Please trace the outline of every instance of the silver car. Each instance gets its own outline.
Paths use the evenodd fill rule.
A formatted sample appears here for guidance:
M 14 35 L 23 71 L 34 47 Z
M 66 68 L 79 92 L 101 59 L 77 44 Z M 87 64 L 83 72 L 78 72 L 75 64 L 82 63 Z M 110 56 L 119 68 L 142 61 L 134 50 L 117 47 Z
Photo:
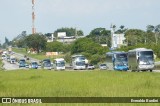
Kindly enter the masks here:
M 87 67 L 87 69 L 91 69 L 91 70 L 95 69 L 95 66 L 91 64 L 90 63 Z
M 106 70 L 107 69 L 107 65 L 105 64 L 100 64 L 99 66 L 100 70 Z

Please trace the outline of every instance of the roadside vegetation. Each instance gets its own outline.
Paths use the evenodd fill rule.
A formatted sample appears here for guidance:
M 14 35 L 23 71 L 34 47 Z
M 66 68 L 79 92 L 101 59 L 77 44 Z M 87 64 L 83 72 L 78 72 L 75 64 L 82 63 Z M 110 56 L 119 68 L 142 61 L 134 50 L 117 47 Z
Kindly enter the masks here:
M 85 71 L 76 71 L 72 72 L 66 71 L 57 71 L 35 70 L 20 70 L 18 71 L 12 71 L 8 72 L 0 71 L 0 96 L 3 97 L 159 97 L 160 95 L 159 91 L 160 83 L 160 78 L 159 80 L 160 74 L 158 73 L 151 73 L 147 72 L 137 73 L 124 72 L 106 71 L 91 71 L 93 72 Z M 94 104 L 77 104 L 79 106 L 85 105 L 89 106 L 93 105 L 97 106 Z M 137 104 L 129 104 L 132 106 L 141 106 L 145 105 L 144 103 L 143 105 Z M 128 106 L 124 104 L 116 104 L 115 106 L 119 105 L 126 106 Z M 106 105 L 104 104 L 96 104 L 100 106 Z M 70 104 L 66 104 L 67 106 L 72 105 Z M 50 104 L 44 104 L 44 106 L 48 105 Z M 155 106 L 158 106 L 158 104 L 155 104 Z M 56 104 L 59 105 L 61 104 Z
M 57 52 L 61 53 L 61 55 L 57 57 L 64 57 L 67 62 L 71 61 L 69 60 L 72 54 L 82 54 L 87 57 L 90 61 L 90 63 L 94 64 L 103 63 L 105 59 L 105 53 L 109 51 L 110 51 L 111 43 L 111 31 L 104 28 L 97 28 L 93 29 L 85 38 L 82 30 L 77 30 L 76 34 L 76 29 L 72 28 L 61 28 L 59 29 L 58 29 L 53 33 L 55 40 L 58 39 L 57 34 L 59 32 L 66 32 L 66 36 L 70 37 L 71 36 L 78 37 L 82 37 L 83 38 L 79 38 L 71 44 L 67 44 L 56 41 L 52 42 L 47 42 L 47 39 L 51 39 L 52 35 L 51 33 L 43 34 L 39 34 L 37 33 L 33 35 L 28 35 L 23 30 L 22 34 L 13 39 L 10 43 L 6 37 L 4 45 L 11 45 L 14 47 L 21 48 L 25 48 L 25 50 L 20 49 L 20 50 L 17 49 L 16 51 L 30 56 L 41 60 L 45 58 L 46 58 L 45 53 L 48 52 Z M 154 25 L 147 25 L 146 27 L 146 31 L 139 29 L 129 29 L 122 25 L 118 28 L 115 24 L 113 27 L 115 34 L 124 34 L 126 39 L 124 41 L 125 46 L 122 46 L 115 50 L 126 51 L 137 48 L 146 48 L 153 49 L 154 53 L 156 57 L 155 60 L 158 61 L 160 60 L 160 45 L 159 47 L 160 41 L 160 25 L 152 26 Z M 27 54 L 28 50 L 29 52 L 30 50 L 34 50 L 39 54 L 33 55 L 35 54 Z M 101 44 L 107 44 L 107 47 L 102 47 Z M 50 57 L 53 58 L 57 58 L 55 57 Z
M 3 63 L 1 58 L 0 60 L 0 71 L 4 70 L 3 69 Z
M 27 56 L 30 57 L 40 60 L 42 60 L 48 58 L 54 60 L 52 59 L 63 57 L 65 56 L 63 54 L 56 56 L 52 56 L 48 57 L 50 56 L 45 56 L 47 55 L 43 52 L 37 54 L 27 53 L 26 49 L 24 48 L 13 48 L 12 50 L 17 53 L 19 53 Z

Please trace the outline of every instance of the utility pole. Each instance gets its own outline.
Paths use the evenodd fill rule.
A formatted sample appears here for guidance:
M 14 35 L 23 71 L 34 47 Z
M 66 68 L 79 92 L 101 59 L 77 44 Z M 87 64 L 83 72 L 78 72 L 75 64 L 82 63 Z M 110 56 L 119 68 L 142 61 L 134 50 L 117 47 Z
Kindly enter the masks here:
M 36 33 L 35 22 L 35 0 L 32 0 L 32 34 L 35 34 Z
M 115 47 L 114 46 L 114 43 L 113 38 L 114 40 L 113 36 L 114 32 L 112 23 L 110 27 L 111 29 L 111 48 Z
M 75 26 L 75 37 L 77 40 L 77 30 Z

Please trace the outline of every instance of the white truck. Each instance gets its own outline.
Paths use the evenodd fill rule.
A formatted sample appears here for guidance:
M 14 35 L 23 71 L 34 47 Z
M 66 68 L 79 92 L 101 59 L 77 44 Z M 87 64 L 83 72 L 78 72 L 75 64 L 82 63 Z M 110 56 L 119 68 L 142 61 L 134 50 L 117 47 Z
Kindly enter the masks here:
M 72 66 L 74 70 L 85 70 L 88 63 L 88 61 L 85 56 L 81 55 L 73 55 L 72 58 Z
M 65 70 L 65 60 L 62 58 L 56 58 L 58 59 L 54 59 L 54 69 L 57 70 Z

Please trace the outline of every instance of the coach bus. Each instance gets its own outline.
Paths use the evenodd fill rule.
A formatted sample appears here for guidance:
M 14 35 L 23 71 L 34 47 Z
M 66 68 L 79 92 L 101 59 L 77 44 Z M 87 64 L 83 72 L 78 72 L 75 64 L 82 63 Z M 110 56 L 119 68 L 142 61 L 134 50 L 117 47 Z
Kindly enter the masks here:
M 128 64 L 127 53 L 126 52 L 118 51 L 114 51 L 112 52 L 107 52 L 106 55 L 106 59 L 107 65 L 109 70 L 118 70 L 123 71 L 121 70 L 127 71 L 128 69 Z
M 128 52 L 129 68 L 130 70 L 135 71 L 148 71 L 148 69 L 151 73 L 152 71 L 153 70 L 155 65 L 154 64 L 154 54 L 152 49 L 140 48 L 136 48 L 138 49 L 129 50 Z
M 65 60 L 62 58 L 56 58 L 58 59 L 54 59 L 54 69 L 57 70 L 65 70 Z
M 72 58 L 72 66 L 74 70 L 79 70 L 79 69 L 83 70 L 87 68 L 86 67 L 88 63 L 88 61 L 85 56 L 81 55 L 73 55 Z

